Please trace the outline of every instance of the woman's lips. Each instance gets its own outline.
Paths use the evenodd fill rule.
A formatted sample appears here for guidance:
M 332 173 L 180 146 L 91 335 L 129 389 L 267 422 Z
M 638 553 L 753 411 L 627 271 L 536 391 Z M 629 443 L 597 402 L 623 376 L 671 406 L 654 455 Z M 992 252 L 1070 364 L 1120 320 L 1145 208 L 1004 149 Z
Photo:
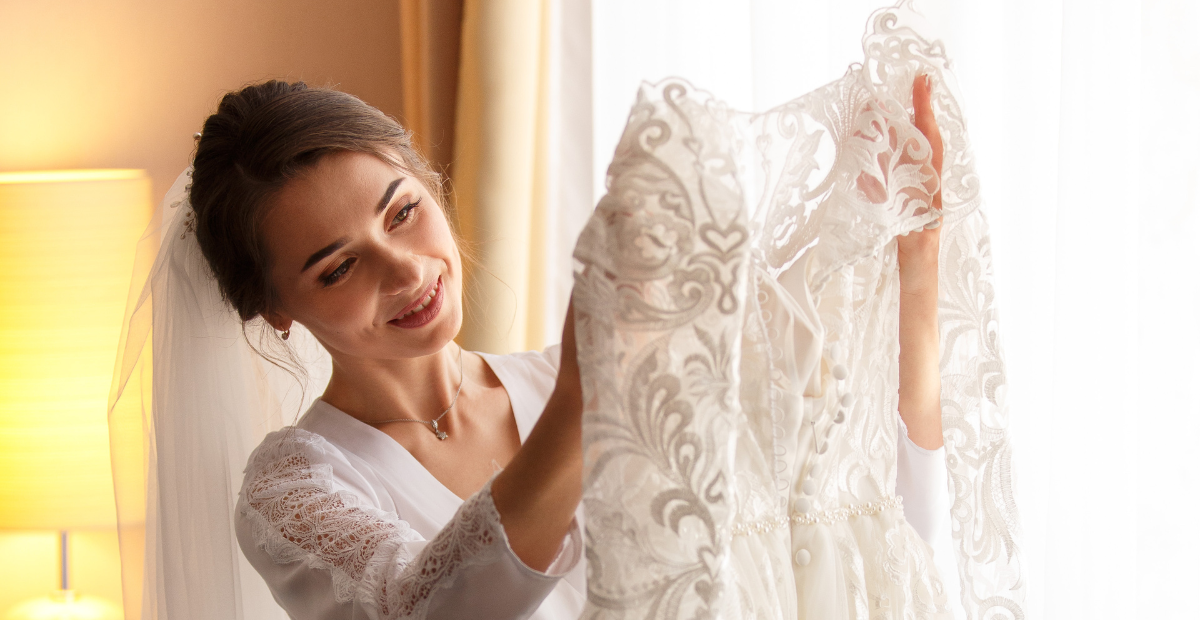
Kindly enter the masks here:
M 403 328 L 417 328 L 423 326 L 433 320 L 440 311 L 444 297 L 444 286 L 440 277 L 431 290 L 426 292 L 424 296 L 403 310 L 393 319 L 389 323 L 395 326 Z

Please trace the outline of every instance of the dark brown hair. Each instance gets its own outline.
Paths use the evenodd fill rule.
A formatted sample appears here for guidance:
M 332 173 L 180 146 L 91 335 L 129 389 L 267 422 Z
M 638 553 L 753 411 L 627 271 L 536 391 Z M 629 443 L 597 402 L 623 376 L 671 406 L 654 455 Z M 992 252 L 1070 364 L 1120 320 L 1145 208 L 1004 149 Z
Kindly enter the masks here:
M 290 83 L 273 80 L 224 95 L 215 114 L 206 119 L 194 159 L 189 200 L 196 215 L 195 232 L 201 249 L 215 277 L 222 294 L 244 322 L 271 311 L 277 299 L 268 277 L 270 266 L 260 232 L 263 218 L 277 192 L 328 154 L 341 151 L 369 153 L 410 173 L 422 182 L 445 209 L 447 197 L 443 180 L 412 147 L 411 136 L 398 122 L 352 95 L 329 89 L 310 88 L 302 82 Z

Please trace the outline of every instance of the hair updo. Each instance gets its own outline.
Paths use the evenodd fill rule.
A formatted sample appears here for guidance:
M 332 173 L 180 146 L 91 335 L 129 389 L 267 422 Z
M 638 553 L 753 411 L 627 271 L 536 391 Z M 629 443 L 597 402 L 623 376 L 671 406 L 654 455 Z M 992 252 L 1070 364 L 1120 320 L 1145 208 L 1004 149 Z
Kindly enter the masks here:
M 307 87 L 303 82 L 290 83 L 273 80 L 224 95 L 215 114 L 207 118 L 194 156 L 190 198 L 196 218 L 194 234 L 223 296 L 244 322 L 271 311 L 277 299 L 269 278 L 270 263 L 260 231 L 270 201 L 290 181 L 317 163 L 324 155 L 341 151 L 368 153 L 401 168 L 421 181 L 444 209 L 446 196 L 442 179 L 412 147 L 410 134 L 398 122 L 352 95 L 333 90 Z

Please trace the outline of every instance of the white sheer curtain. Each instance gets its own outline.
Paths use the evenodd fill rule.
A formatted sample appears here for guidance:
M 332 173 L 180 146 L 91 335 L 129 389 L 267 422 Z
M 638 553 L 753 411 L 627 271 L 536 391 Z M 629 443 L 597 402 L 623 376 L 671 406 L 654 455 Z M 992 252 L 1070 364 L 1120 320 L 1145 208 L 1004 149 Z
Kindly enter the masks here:
M 954 57 L 992 224 L 1002 336 L 1010 372 L 1007 391 L 1015 448 L 1016 489 L 1024 523 L 1023 553 L 1028 585 L 1026 616 L 1035 619 L 1176 617 L 1190 610 L 1200 577 L 1200 524 L 1195 517 L 1200 437 L 1200 146 L 1200 123 L 1192 109 L 1200 102 L 1200 4 L 1165 0 L 929 0 L 919 3 Z M 561 125 L 563 153 L 576 153 L 574 174 L 557 174 L 558 192 L 589 185 L 595 199 L 604 193 L 604 173 L 640 82 L 678 74 L 743 110 L 762 110 L 833 80 L 861 55 L 859 40 L 871 11 L 890 2 L 857 0 L 607 0 L 591 3 L 591 111 L 579 111 L 579 78 L 590 66 L 578 48 L 565 64 Z M 547 269 L 564 270 L 579 220 L 580 196 L 563 196 Z M 577 174 L 588 132 L 577 131 L 590 119 L 591 183 Z M 577 49 L 585 19 L 576 11 L 562 33 Z M 570 281 L 552 276 L 551 304 L 564 304 Z

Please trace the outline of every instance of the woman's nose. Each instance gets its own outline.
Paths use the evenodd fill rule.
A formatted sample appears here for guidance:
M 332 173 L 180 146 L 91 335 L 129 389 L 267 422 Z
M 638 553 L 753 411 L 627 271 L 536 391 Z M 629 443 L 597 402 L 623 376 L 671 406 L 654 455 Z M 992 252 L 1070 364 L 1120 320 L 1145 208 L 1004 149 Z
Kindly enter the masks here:
M 380 284 L 381 292 L 388 295 L 399 295 L 408 292 L 414 293 L 423 285 L 421 264 L 418 257 L 402 248 L 383 246 L 379 250 L 381 268 L 380 273 L 381 280 Z

